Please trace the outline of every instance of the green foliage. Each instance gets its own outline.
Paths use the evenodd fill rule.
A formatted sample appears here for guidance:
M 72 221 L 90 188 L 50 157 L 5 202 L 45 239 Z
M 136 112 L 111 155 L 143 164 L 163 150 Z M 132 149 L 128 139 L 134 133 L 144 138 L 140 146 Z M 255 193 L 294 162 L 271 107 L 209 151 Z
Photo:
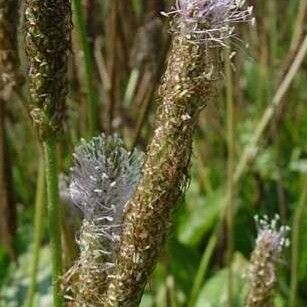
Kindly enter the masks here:
M 195 191 L 198 184 L 196 180 L 192 180 L 190 189 L 186 195 L 186 203 L 191 204 L 191 208 L 186 208 L 186 211 L 182 214 L 184 215 L 181 219 L 180 223 L 178 226 L 178 237 L 180 242 L 187 245 L 195 246 L 199 245 L 204 237 L 213 227 L 216 221 L 221 210 L 222 201 L 222 197 L 223 193 L 219 190 L 215 191 L 208 195 L 204 197 L 200 191 Z
M 215 273 L 206 283 L 200 291 L 195 307 L 224 307 L 228 306 L 227 285 L 228 271 L 227 267 Z M 248 264 L 247 260 L 240 254 L 235 254 L 232 266 L 233 270 L 235 276 L 233 281 L 234 291 L 236 293 L 234 301 L 234 306 L 238 307 L 244 305 L 244 301 L 248 290 L 248 285 L 244 277 L 245 272 L 246 274 Z
M 18 307 L 23 306 L 24 301 L 25 302 L 27 290 L 29 285 L 29 261 L 32 256 L 30 251 L 26 252 L 19 259 L 19 264 L 17 268 L 16 265 L 12 265 L 9 269 L 9 273 L 4 284 L 0 292 L 0 305 L 10 307 Z M 50 305 L 52 301 L 51 290 L 51 273 L 50 252 L 48 247 L 42 247 L 40 256 L 40 263 L 38 271 L 37 280 L 38 285 L 33 307 L 46 306 Z

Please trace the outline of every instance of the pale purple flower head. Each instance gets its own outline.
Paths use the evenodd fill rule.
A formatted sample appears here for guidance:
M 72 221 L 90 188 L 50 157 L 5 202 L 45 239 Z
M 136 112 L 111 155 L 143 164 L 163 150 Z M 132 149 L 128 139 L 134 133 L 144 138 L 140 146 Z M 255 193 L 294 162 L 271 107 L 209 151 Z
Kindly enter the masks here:
M 290 230 L 288 226 L 282 226 L 278 227 L 279 217 L 277 214 L 273 220 L 269 220 L 267 216 L 260 218 L 257 216 L 255 217 L 256 225 L 258 233 L 256 241 L 256 245 L 265 248 L 268 253 L 272 256 L 278 258 L 282 251 L 284 247 L 287 247 L 290 243 L 287 235 Z
M 249 269 L 247 275 L 250 284 L 250 288 L 245 306 L 271 306 L 277 281 L 277 272 L 278 264 L 281 259 L 282 252 L 289 244 L 289 239 L 287 238 L 289 230 L 289 227 L 285 226 L 279 226 L 279 217 L 277 214 L 271 221 L 266 215 L 260 218 L 257 216 L 255 217 L 256 225 L 258 233 L 256 241 L 256 245 L 252 254 L 251 257 Z
M 225 40 L 235 37 L 234 30 L 234 23 L 252 21 L 252 7 L 245 7 L 245 0 L 177 0 L 174 8 L 171 12 L 164 14 L 168 16 L 175 14 L 180 18 L 178 24 L 180 28 L 181 34 L 185 35 L 188 39 L 213 43 L 212 46 L 221 45 L 225 45 Z

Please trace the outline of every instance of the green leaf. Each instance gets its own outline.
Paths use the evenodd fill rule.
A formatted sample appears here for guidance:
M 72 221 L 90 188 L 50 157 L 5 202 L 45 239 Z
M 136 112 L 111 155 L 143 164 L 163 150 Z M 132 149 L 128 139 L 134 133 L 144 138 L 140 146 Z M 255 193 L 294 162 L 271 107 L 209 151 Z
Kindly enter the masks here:
M 190 212 L 187 212 L 187 218 L 179 224 L 178 234 L 178 238 L 181 243 L 191 246 L 195 246 L 199 244 L 205 234 L 213 227 L 220 212 L 222 204 L 223 195 L 221 189 L 219 189 L 209 195 L 205 197 L 200 194 L 192 193 L 187 193 L 186 199 L 187 203 L 195 204 L 195 205 Z
M 228 278 L 228 270 L 229 269 L 225 268 L 216 273 L 213 277 L 208 280 L 200 291 L 195 307 L 228 307 L 228 296 L 227 292 Z M 242 255 L 238 253 L 235 253 L 232 267 L 233 269 L 233 284 L 234 302 L 234 306 L 244 306 L 244 300 L 248 291 L 246 279 L 245 281 L 244 276 L 246 274 L 248 263 Z

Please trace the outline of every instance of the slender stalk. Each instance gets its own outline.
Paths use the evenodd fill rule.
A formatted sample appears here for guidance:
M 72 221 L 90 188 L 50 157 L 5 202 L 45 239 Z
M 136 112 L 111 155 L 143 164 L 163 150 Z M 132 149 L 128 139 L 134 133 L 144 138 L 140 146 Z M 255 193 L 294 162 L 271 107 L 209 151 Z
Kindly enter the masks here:
M 232 284 L 233 280 L 232 267 L 232 259 L 234 247 L 233 221 L 234 217 L 234 180 L 233 176 L 235 163 L 235 142 L 234 119 L 233 87 L 231 67 L 229 57 L 229 50 L 226 50 L 225 72 L 226 78 L 226 101 L 227 123 L 227 145 L 228 149 L 227 172 L 227 193 L 229 196 L 229 200 L 227 208 L 227 218 L 226 216 L 227 224 L 227 253 L 228 275 L 228 306 L 233 306 L 233 288 Z
M 167 276 L 166 280 L 167 294 L 167 298 L 168 306 L 173 307 L 178 307 L 178 304 L 176 294 L 176 290 L 174 276 L 172 275 L 168 275 L 170 276 Z
M 268 13 L 270 17 L 269 19 L 270 27 L 270 59 L 269 63 L 271 64 L 270 71 L 269 73 L 273 76 L 270 77 L 274 77 L 274 69 L 273 71 L 274 65 L 274 60 L 279 57 L 277 57 L 278 46 L 277 17 L 278 16 L 277 11 L 277 5 L 275 0 L 273 0 L 267 2 L 268 8 Z
M 38 172 L 36 190 L 35 208 L 34 229 L 34 240 L 32 260 L 31 264 L 30 273 L 30 284 L 27 295 L 25 306 L 29 307 L 33 306 L 33 302 L 37 286 L 37 273 L 40 255 L 40 251 L 41 243 L 44 231 L 44 221 L 45 189 L 45 185 L 44 166 L 43 159 L 40 160 Z
M 304 177 L 303 188 L 299 201 L 298 205 L 295 211 L 294 216 L 292 227 L 292 238 L 291 242 L 292 246 L 291 253 L 291 272 L 290 295 L 290 299 L 289 306 L 292 307 L 298 306 L 296 304 L 296 299 L 298 280 L 298 271 L 299 253 L 300 243 L 299 245 L 300 234 L 300 230 L 304 211 L 306 207 L 307 199 L 307 177 Z
M 44 152 L 44 158 L 47 189 L 48 215 L 48 220 L 50 240 L 51 247 L 52 269 L 53 286 L 54 304 L 55 307 L 59 307 L 64 306 L 62 292 L 60 288 L 59 280 L 58 280 L 62 273 L 62 257 L 60 219 L 61 221 L 59 204 L 58 185 L 57 160 L 56 157 L 56 142 L 55 137 L 51 136 L 43 142 Z
M 203 283 L 203 280 L 206 274 L 211 256 L 215 248 L 217 242 L 218 236 L 214 233 L 211 237 L 206 248 L 204 252 L 198 269 L 193 284 L 192 288 L 189 303 L 190 301 L 191 306 L 194 306 L 196 302 L 197 297 L 199 293 L 199 291 Z
M 88 136 L 93 136 L 97 130 L 98 126 L 97 107 L 98 109 L 98 99 L 93 82 L 93 62 L 91 48 L 89 43 L 86 29 L 86 25 L 82 10 L 82 5 L 81 0 L 72 0 L 73 8 L 73 12 L 74 22 L 76 25 L 78 35 L 81 46 L 83 52 L 84 78 L 88 103 L 87 113 L 88 121 Z
M 119 18 L 120 0 L 113 0 L 110 4 L 108 23 L 109 29 L 107 39 L 108 68 L 111 84 L 110 82 L 110 86 L 109 97 L 107 107 L 107 132 L 111 133 L 113 129 L 112 125 L 115 115 L 118 99 L 118 80 L 119 82 L 118 69 L 119 67 L 118 62 L 119 58 L 116 52 L 114 52 L 117 48 L 119 41 Z
M 307 7 L 307 0 L 302 0 L 299 2 L 298 13 L 297 11 L 297 16 L 294 23 L 294 28 L 292 36 L 291 45 L 291 49 L 295 51 L 296 47 L 299 43 L 299 42 L 304 30 L 304 25 L 306 24 L 307 20 L 307 13 L 306 15 Z
M 235 182 L 238 182 L 242 176 L 251 159 L 256 155 L 257 151 L 257 146 L 265 130 L 275 114 L 277 108 L 281 102 L 284 96 L 292 82 L 299 68 L 305 57 L 307 50 L 307 35 L 306 35 L 296 56 L 292 64 L 287 73 L 283 79 L 276 92 L 273 98 L 271 103 L 268 105 L 259 121 L 256 126 L 254 132 L 248 145 L 243 151 L 241 158 L 235 170 L 234 177 Z

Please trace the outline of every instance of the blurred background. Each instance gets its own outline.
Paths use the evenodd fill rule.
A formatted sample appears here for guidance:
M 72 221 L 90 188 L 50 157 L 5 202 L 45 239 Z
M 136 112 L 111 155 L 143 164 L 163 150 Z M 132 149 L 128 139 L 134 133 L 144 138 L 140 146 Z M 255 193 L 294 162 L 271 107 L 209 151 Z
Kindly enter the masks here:
M 184 199 L 176 211 L 171 232 L 157 267 L 146 289 L 141 306 L 177 307 L 181 306 L 214 307 L 227 306 L 229 276 L 227 272 L 231 258 L 232 268 L 231 280 L 234 296 L 235 306 L 243 306 L 247 288 L 246 276 L 249 256 L 254 246 L 257 233 L 254 221 L 254 215 L 280 216 L 281 224 L 290 226 L 291 246 L 286 249 L 281 261 L 275 302 L 276 306 L 307 306 L 307 59 L 307 0 L 250 0 L 248 4 L 253 5 L 256 22 L 254 26 L 245 24 L 239 27 L 241 40 L 233 40 L 230 51 L 226 51 L 217 99 L 201 112 L 194 147 L 190 183 Z M 101 132 L 121 134 L 129 148 L 136 146 L 144 150 L 152 135 L 158 85 L 164 69 L 170 41 L 169 18 L 161 16 L 160 12 L 170 10 L 175 1 L 167 0 L 73 0 L 73 31 L 71 56 L 69 66 L 69 89 L 64 129 L 58 150 L 59 168 L 64 178 L 72 164 L 72 154 L 81 137 L 88 138 Z M 23 306 L 30 283 L 30 264 L 33 259 L 34 221 L 34 208 L 40 204 L 45 205 L 45 195 L 39 144 L 23 106 L 29 98 L 26 79 L 26 66 L 23 48 L 23 4 L 21 1 L 18 27 L 19 38 L 20 70 L 25 80 L 6 103 L 0 104 L 0 240 L 0 307 Z M 65 179 L 60 186 L 63 212 L 63 238 L 65 267 L 69 268 L 78 255 L 75 240 L 78 229 L 78 216 L 65 193 Z M 35 296 L 35 306 L 48 306 L 51 301 L 51 272 L 46 220 L 41 225 L 45 230 L 42 238 L 37 276 L 38 290 Z

